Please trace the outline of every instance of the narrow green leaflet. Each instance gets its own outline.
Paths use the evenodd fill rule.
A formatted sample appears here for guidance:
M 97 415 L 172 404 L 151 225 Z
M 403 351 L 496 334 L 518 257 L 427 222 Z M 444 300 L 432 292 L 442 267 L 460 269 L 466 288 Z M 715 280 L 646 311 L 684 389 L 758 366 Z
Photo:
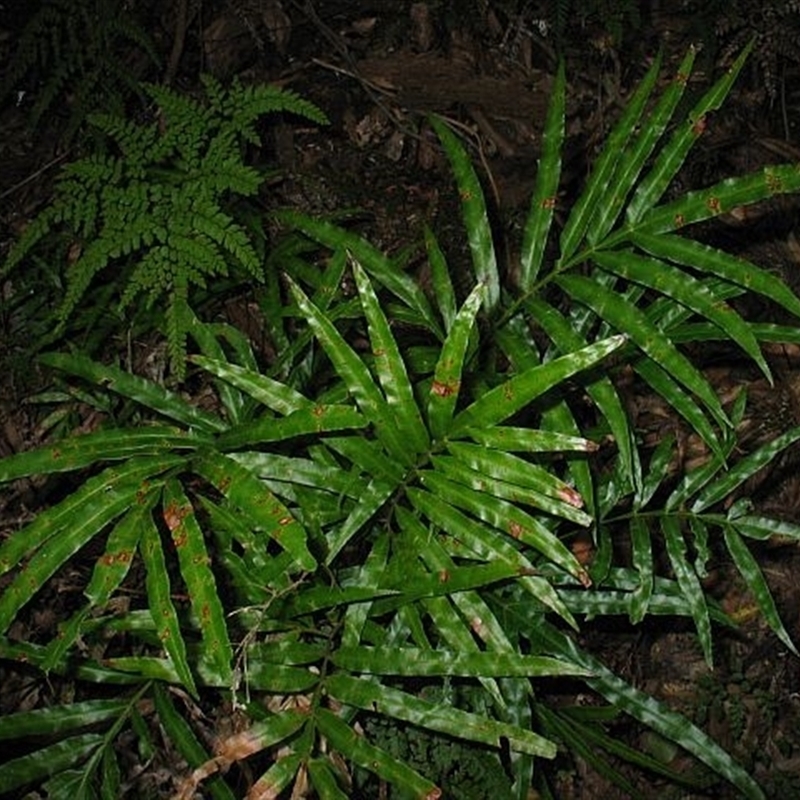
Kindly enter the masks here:
M 195 680 L 188 660 L 186 646 L 172 599 L 170 580 L 160 534 L 151 518 L 144 522 L 141 534 L 140 552 L 146 569 L 146 577 L 145 586 L 150 610 L 156 626 L 157 634 L 181 683 L 194 697 L 198 696 Z
M 450 435 L 455 436 L 471 428 L 487 428 L 503 421 L 533 400 L 573 375 L 598 363 L 625 344 L 629 338 L 625 335 L 616 335 L 544 364 L 535 366 L 513 377 L 487 392 L 455 417 Z
M 322 464 L 311 459 L 286 456 L 274 453 L 249 451 L 244 453 L 230 454 L 232 458 L 246 468 L 263 479 L 286 482 L 291 484 L 308 486 L 343 497 L 358 499 L 368 483 L 364 477 L 331 465 Z
M 397 609 L 423 598 L 442 596 L 456 596 L 460 598 L 469 592 L 477 597 L 474 590 L 500 583 L 520 576 L 520 569 L 502 561 L 465 566 L 456 566 L 452 563 L 430 572 L 422 572 L 412 578 L 386 579 L 380 584 L 382 588 L 394 589 L 395 594 L 381 599 L 376 599 L 373 604 L 374 614 L 383 613 Z M 430 563 L 430 544 L 421 555 L 426 564 Z M 450 557 L 445 553 L 449 562 Z
M 690 76 L 697 51 L 695 47 L 690 47 L 678 69 L 675 77 L 662 94 L 655 107 L 643 122 L 635 142 L 630 147 L 613 180 L 615 190 L 610 202 L 605 203 L 599 208 L 587 237 L 590 242 L 598 243 L 607 235 L 617 220 L 620 212 L 643 168 L 672 118 L 676 108 L 682 98 Z
M 743 287 L 775 301 L 796 316 L 800 318 L 800 300 L 778 276 L 750 262 L 700 242 L 679 235 L 656 235 L 638 232 L 631 237 L 633 242 L 647 253 L 718 277 Z M 754 331 L 762 330 L 757 326 L 752 326 Z
M 34 521 L 4 541 L 0 547 L 0 576 L 16 565 L 19 561 L 61 531 L 72 526 L 75 520 L 80 520 L 82 527 L 95 525 L 97 530 L 121 512 L 107 507 L 125 503 L 119 499 L 121 491 L 124 498 L 128 498 L 132 484 L 150 479 L 157 475 L 185 462 L 183 456 L 167 456 L 161 457 L 141 457 L 131 459 L 124 464 L 108 468 L 99 474 L 87 480 L 81 487 L 58 504 L 39 514 Z
M 79 377 L 129 398 L 160 414 L 183 424 L 191 428 L 210 433 L 221 431 L 226 427 L 225 422 L 218 417 L 188 403 L 178 394 L 152 382 L 113 366 L 102 365 L 80 354 L 49 353 L 40 356 L 40 361 L 46 365 Z
M 483 298 L 487 312 L 494 310 L 500 300 L 500 281 L 492 232 L 488 217 L 483 191 L 472 163 L 458 138 L 442 120 L 432 115 L 429 120 L 439 138 L 450 161 L 460 194 L 462 214 L 470 248 L 476 281 L 486 287 L 486 292 Z
M 566 83 L 564 61 L 559 63 L 555 78 L 542 137 L 542 152 L 536 174 L 536 181 L 524 230 L 520 258 L 519 288 L 524 294 L 531 291 L 540 271 L 557 201 L 562 162 L 562 153 L 565 131 L 565 91 Z
M 426 223 L 424 227 L 424 240 L 431 272 L 432 293 L 438 306 L 444 325 L 445 334 L 449 332 L 457 312 L 456 297 L 446 260 L 434 233 Z
M 635 228 L 621 232 L 626 236 L 640 232 L 651 234 L 668 233 L 686 226 L 727 213 L 738 207 L 749 205 L 782 194 L 796 192 L 800 187 L 800 165 L 786 164 L 777 166 L 765 167 L 760 171 L 740 177 L 726 179 L 708 188 L 686 193 L 676 200 L 664 205 L 657 206 L 644 215 Z
M 710 617 L 704 591 L 694 570 L 687 558 L 687 548 L 678 517 L 665 514 L 660 520 L 669 559 L 681 590 L 690 607 L 706 662 L 711 667 L 713 663 Z
M 536 706 L 536 716 L 542 719 L 548 733 L 551 725 L 557 734 L 599 773 L 616 786 L 624 790 L 632 800 L 647 800 L 647 796 L 640 793 L 633 784 L 601 754 L 607 752 L 637 767 L 665 777 L 669 781 L 695 788 L 700 792 L 708 785 L 702 773 L 697 774 L 693 771 L 685 771 L 682 764 L 675 770 L 658 758 L 626 744 L 606 732 L 602 722 L 619 720 L 621 714 L 612 706 L 601 707 L 569 706 L 555 711 L 540 704 Z
M 101 800 L 114 800 L 123 794 L 122 783 L 122 777 L 117 755 L 113 748 L 107 746 L 103 748 L 100 772 L 101 781 L 100 794 Z M 75 800 L 74 795 L 70 800 Z
M 679 484 L 673 490 L 667 499 L 665 505 L 666 511 L 675 512 L 681 510 L 688 504 L 689 500 L 699 492 L 721 471 L 726 468 L 725 459 L 729 457 L 735 446 L 735 437 L 731 436 L 725 444 L 725 449 L 711 458 L 708 462 L 688 472 L 684 473 Z
M 494 497 L 489 494 L 472 490 L 460 484 L 447 479 L 433 471 L 424 471 L 421 475 L 422 484 L 440 498 L 447 498 L 448 502 L 469 512 L 498 531 L 533 548 L 577 578 L 585 585 L 589 585 L 590 581 L 586 572 L 566 546 L 537 519 L 511 503 Z
M 654 569 L 651 537 L 649 528 L 645 519 L 635 514 L 630 518 L 630 529 L 633 567 L 638 572 L 639 582 L 633 593 L 631 601 L 630 619 L 632 624 L 637 624 L 643 621 L 648 611 L 654 588 Z
M 702 283 L 689 274 L 660 261 L 639 256 L 630 251 L 601 251 L 594 254 L 593 259 L 599 266 L 629 281 L 633 281 L 667 296 L 714 323 L 748 355 L 759 366 L 766 377 L 771 378 L 770 370 L 761 352 L 759 344 L 749 326 L 735 310 L 723 301 Z
M 308 548 L 306 531 L 271 491 L 249 471 L 230 458 L 212 451 L 207 451 L 191 461 L 196 471 L 207 479 L 254 523 L 292 555 L 299 567 L 304 570 L 313 571 L 318 564 Z
M 40 667 L 46 672 L 55 669 L 75 641 L 88 614 L 94 609 L 103 609 L 128 573 L 137 550 L 142 527 L 161 493 L 159 483 L 150 486 L 146 496 L 137 498 L 138 502 L 117 522 L 108 537 L 104 553 L 96 561 L 90 581 L 83 593 L 89 602 L 64 625 L 59 627 L 59 633 L 47 647 L 47 655 Z
M 279 442 L 305 435 L 362 428 L 368 425 L 367 418 L 351 406 L 341 405 L 320 405 L 306 406 L 280 418 L 266 417 L 253 421 L 248 421 L 217 436 L 216 444 L 219 449 L 227 450 L 272 442 Z
M 115 484 L 109 480 L 109 476 L 105 473 L 106 479 L 105 488 L 101 494 L 76 492 L 66 502 L 77 509 L 77 515 L 64 520 L 63 524 L 53 531 L 28 560 L 24 570 L 20 571 L 0 595 L 0 633 L 5 632 L 13 621 L 17 613 L 58 569 L 85 544 L 102 531 L 105 526 L 137 502 L 141 489 L 141 482 L 135 479 Z M 19 558 L 25 553 L 21 548 L 36 547 L 39 543 L 25 542 L 27 529 L 20 530 L 0 547 L 0 562 L 8 569 L 17 564 L 11 558 Z M 44 515 L 40 515 L 31 527 L 38 524 Z
M 696 516 L 689 517 L 689 525 L 693 538 L 692 542 L 694 551 L 694 570 L 700 579 L 704 579 L 708 577 L 708 565 L 711 560 L 711 553 L 709 545 L 709 525 L 704 517 Z
M 564 264 L 571 259 L 588 229 L 604 206 L 612 203 L 616 187 L 615 174 L 625 162 L 627 155 L 626 146 L 638 123 L 657 80 L 661 59 L 659 54 L 626 105 L 624 111 L 605 142 L 602 152 L 593 167 L 590 177 L 579 198 L 570 213 L 560 237 L 560 263 Z M 599 226 L 595 223 L 595 233 L 599 232 Z
M 451 557 L 481 558 L 487 561 L 503 561 L 517 568 L 521 577 L 520 582 L 528 592 L 567 621 L 570 626 L 577 629 L 576 622 L 549 581 L 537 575 L 530 561 L 512 545 L 509 539 L 500 535 L 490 527 L 477 522 L 449 504 L 442 503 L 437 494 L 412 488 L 407 489 L 409 499 L 414 506 L 438 527 L 449 535 L 444 544 Z
M 293 595 L 288 598 L 285 608 L 285 617 L 308 615 L 321 610 L 358 603 L 369 603 L 379 598 L 395 596 L 399 594 L 397 590 L 390 588 L 356 585 L 341 588 L 324 585 L 317 585 L 298 594 Z
M 650 461 L 647 473 L 644 478 L 642 485 L 634 497 L 634 509 L 638 512 L 647 506 L 669 473 L 669 465 L 672 459 L 677 443 L 675 433 L 669 433 L 660 440 L 650 457 Z
M 386 571 L 390 548 L 390 538 L 389 531 L 384 529 L 377 534 L 368 555 L 364 561 L 357 583 L 362 586 L 373 586 L 378 587 L 382 585 L 382 577 Z M 357 645 L 361 640 L 365 624 L 374 607 L 373 603 L 354 604 L 349 605 L 345 613 L 341 642 L 345 645 Z
M 636 485 L 640 480 L 640 468 L 633 435 L 626 410 L 610 378 L 603 376 L 588 384 L 586 389 L 608 424 L 618 448 L 620 458 L 626 473 L 632 476 Z M 525 304 L 532 317 L 545 330 L 560 353 L 570 353 L 586 346 L 587 342 L 575 331 L 564 315 L 540 298 L 529 298 Z
M 319 682 L 319 677 L 313 670 L 276 664 L 264 663 L 257 660 L 244 662 L 244 667 L 242 676 L 244 684 L 250 692 L 262 691 L 273 695 L 296 694 L 309 694 L 314 692 Z M 221 686 L 220 689 L 230 689 L 230 686 Z
M 237 354 L 251 369 L 255 368 L 253 354 L 246 337 L 238 329 L 229 325 L 201 323 L 194 315 L 190 329 L 190 335 L 197 343 L 204 354 L 208 357 L 223 363 L 227 361 L 226 354 L 218 337 L 227 339 L 233 344 Z M 216 388 L 226 413 L 226 418 L 234 425 L 242 421 L 248 407 L 252 402 L 239 390 L 229 382 L 220 380 L 215 382 Z
M 104 699 L 86 701 L 8 714 L 4 714 L 0 719 L 0 741 L 12 740 L 30 737 L 62 735 L 70 731 L 113 721 L 128 708 L 128 700 Z
M 634 369 L 645 382 L 666 400 L 691 426 L 692 430 L 696 432 L 715 454 L 721 458 L 723 457 L 723 447 L 712 424 L 691 396 L 663 369 L 654 361 L 644 358 L 634 363 Z
M 330 437 L 326 439 L 326 444 L 331 450 L 347 459 L 364 473 L 364 477 L 379 481 L 396 484 L 403 480 L 405 476 L 405 471 L 402 466 L 393 460 L 378 441 L 370 440 L 363 436 L 349 436 L 345 437 Z
M 340 785 L 339 781 L 344 779 L 343 775 L 337 776 L 331 762 L 325 758 L 313 758 L 308 761 L 308 773 L 319 800 L 348 800 L 350 794 L 345 794 Z
M 577 492 L 570 487 L 569 494 L 572 502 L 566 502 L 561 498 L 557 498 L 543 492 L 483 474 L 458 458 L 434 456 L 432 460 L 433 465 L 442 475 L 478 492 L 486 493 L 496 498 L 508 501 L 516 505 L 527 505 L 556 517 L 560 517 L 580 526 L 587 527 L 592 524 L 593 518 L 578 507 L 582 502 Z
M 427 412 L 429 426 L 434 439 L 439 439 L 447 433 L 451 423 L 459 394 L 464 363 L 471 332 L 485 291 L 483 285 L 479 284 L 473 290 L 458 312 L 450 327 L 436 365 L 428 399 Z
M 449 458 L 445 456 L 434 456 L 432 460 L 434 467 L 446 477 L 459 482 L 476 491 L 487 493 L 513 503 L 532 506 L 556 517 L 562 517 L 574 523 L 585 527 L 592 524 L 593 518 L 580 509 L 584 502 L 579 494 L 570 486 L 564 484 L 565 490 L 563 494 L 558 494 L 560 481 L 554 486 L 551 480 L 545 492 L 537 489 L 502 478 L 487 475 L 482 473 L 479 468 L 465 464 L 461 458 Z M 534 472 L 545 471 L 538 467 Z
M 218 683 L 228 683 L 231 679 L 231 665 L 233 661 L 233 649 L 229 639 L 224 610 L 213 571 L 210 567 L 211 558 L 205 544 L 203 533 L 196 518 L 194 508 L 177 480 L 171 478 L 164 487 L 162 515 L 178 555 L 181 574 L 186 585 L 194 615 L 200 627 L 202 657 L 207 669 L 216 673 Z
M 719 424 L 726 427 L 730 424 L 714 391 L 700 372 L 671 342 L 668 337 L 651 323 L 640 309 L 626 302 L 617 294 L 603 287 L 589 278 L 577 275 L 562 275 L 555 280 L 574 299 L 588 307 L 618 330 L 624 332 L 651 358 L 672 376 L 701 399 Z
M 384 750 L 370 743 L 364 736 L 359 734 L 342 719 L 326 709 L 317 709 L 315 717 L 321 732 L 330 742 L 336 750 L 351 759 L 355 763 L 371 771 L 387 782 L 404 788 L 414 797 L 423 800 L 436 800 L 441 794 L 439 788 L 429 780 L 418 774 L 402 761 L 394 757 Z
M 0 771 L 0 794 L 6 794 L 30 784 L 35 784 L 48 777 L 80 764 L 90 757 L 104 742 L 104 736 L 94 733 L 87 733 L 68 738 L 51 745 L 38 749 L 27 755 L 4 762 Z
M 244 733 L 244 739 L 249 742 L 253 752 L 269 748 L 291 737 L 310 721 L 308 714 L 289 709 L 276 714 L 272 714 L 254 723 Z
M 579 676 L 591 675 L 585 669 L 563 660 L 541 656 L 525 655 L 513 652 L 481 651 L 463 653 L 451 650 L 425 650 L 408 647 L 362 647 L 339 648 L 331 656 L 331 661 L 340 668 L 359 673 L 383 675 L 421 676 L 500 677 L 505 676 L 529 677 L 574 675 Z
M 748 514 L 735 517 L 735 524 L 738 531 L 749 538 L 762 541 L 775 537 L 779 540 L 793 540 L 800 541 L 800 526 L 779 520 Z
M 597 450 L 598 446 L 594 441 L 553 431 L 548 431 L 510 426 L 486 428 L 470 429 L 466 432 L 474 441 L 485 446 L 507 452 L 541 453 L 550 452 L 568 452 L 591 453 Z
M 55 667 L 53 671 L 60 675 L 68 673 L 75 678 L 91 682 L 121 685 L 128 685 L 137 683 L 139 679 L 94 662 L 77 659 L 67 667 L 63 663 Z M 37 667 L 43 663 L 47 653 L 47 648 L 39 645 L 34 645 L 27 643 L 13 642 L 6 637 L 0 637 L 0 658 L 18 660 Z
M 279 665 L 300 665 L 313 664 L 325 658 L 327 654 L 326 645 L 309 643 L 287 637 L 263 642 L 255 642 L 248 647 L 247 651 L 249 660 Z
M 691 507 L 693 513 L 699 513 L 729 496 L 732 492 L 760 470 L 771 462 L 785 449 L 800 440 L 800 427 L 794 427 L 743 458 L 727 471 L 722 474 L 716 481 L 705 486 Z
M 253 786 L 251 792 L 256 797 L 262 796 L 268 799 L 279 797 L 283 790 L 287 788 L 292 781 L 296 779 L 296 774 L 307 758 L 304 756 L 289 751 L 280 754 L 272 765 L 256 782 Z
M 260 373 L 228 362 L 193 354 L 189 359 L 207 371 L 239 389 L 250 397 L 279 414 L 286 415 L 312 405 L 312 401 L 287 385 Z
M 397 487 L 397 483 L 382 481 L 377 479 L 370 482 L 362 494 L 358 502 L 353 508 L 345 521 L 328 534 L 328 553 L 326 559 L 326 564 L 330 565 L 343 548 L 358 531 L 362 529 L 366 524 L 379 510 L 390 497 Z
M 492 612 L 475 591 L 455 591 L 443 597 L 431 597 L 422 603 L 441 643 L 445 642 L 451 651 L 462 653 L 478 652 L 480 648 L 475 635 L 478 631 L 490 650 L 513 652 L 513 646 L 508 640 Z M 397 512 L 400 525 L 411 546 L 428 569 L 449 584 L 453 573 L 465 569 L 458 567 L 439 541 L 438 536 L 431 536 L 418 518 L 400 507 Z M 500 708 L 506 707 L 496 679 L 482 676 L 478 679 Z M 425 649 L 431 650 L 431 643 L 424 638 Z M 482 625 L 472 625 L 477 620 L 481 620 Z M 492 568 L 499 564 L 485 565 Z M 475 568 L 465 567 L 469 571 Z
M 660 153 L 648 175 L 640 183 L 626 211 L 628 224 L 636 224 L 661 198 L 674 177 L 683 164 L 690 149 L 706 129 L 706 114 L 719 108 L 730 91 L 752 48 L 751 44 L 744 49 L 730 69 L 712 86 L 693 108 L 687 119 L 675 132 Z M 685 85 L 688 81 L 689 75 L 681 70 L 675 80 Z
M 543 467 L 507 452 L 502 452 L 466 442 L 455 441 L 448 443 L 447 449 L 460 462 L 486 477 L 492 477 L 520 487 L 532 489 L 577 508 L 581 508 L 584 502 L 574 488 Z M 446 463 L 442 457 L 433 457 L 439 459 L 439 463 Z
M 171 743 L 175 746 L 190 768 L 196 769 L 211 761 L 211 757 L 203 746 L 190 726 L 177 710 L 167 689 L 159 683 L 154 683 L 153 688 L 155 707 L 159 721 Z M 210 778 L 206 786 L 208 794 L 215 800 L 234 800 L 234 794 L 219 775 Z
M 556 747 L 554 743 L 529 730 L 525 730 L 455 708 L 429 702 L 407 693 L 368 680 L 337 673 L 325 678 L 325 686 L 330 696 L 344 703 L 372 712 L 399 719 L 459 738 L 482 743 L 497 748 L 501 746 L 501 741 L 505 738 L 512 750 L 552 759 L 556 754 Z
M 221 546 L 217 549 L 217 555 L 228 565 L 227 559 L 232 557 L 247 564 L 251 577 L 258 576 L 259 580 L 269 583 L 272 569 L 282 573 L 287 565 L 286 558 L 292 558 L 286 551 L 274 558 L 266 553 L 260 536 L 246 515 L 225 503 L 217 504 L 202 495 L 199 499 L 210 518 L 211 528 Z
M 429 598 L 423 601 L 422 606 L 426 614 L 427 626 L 433 625 L 441 648 L 445 644 L 449 649 L 464 653 L 479 652 L 480 647 L 469 621 L 474 621 L 477 617 L 470 614 L 470 609 L 456 606 L 456 599 L 465 596 L 461 594 L 444 597 Z M 482 676 L 477 678 L 484 689 L 491 697 L 501 710 L 505 704 L 496 679 Z
M 397 267 L 389 258 L 359 235 L 345 230 L 330 223 L 293 211 L 274 212 L 277 219 L 301 231 L 313 239 L 331 249 L 346 251 L 362 265 L 372 277 L 418 313 L 420 318 L 434 333 L 441 336 L 441 328 L 434 312 L 424 293 L 416 281 Z
M 767 622 L 778 637 L 786 646 L 789 650 L 798 656 L 798 651 L 790 635 L 783 624 L 766 580 L 758 562 L 737 530 L 736 520 L 723 525 L 723 529 L 726 546 L 738 570 L 744 579 Z
M 367 322 L 375 370 L 390 409 L 393 413 L 399 433 L 415 453 L 422 453 L 428 448 L 429 440 L 399 347 L 370 281 L 363 269 L 356 261 L 352 261 L 352 267 Z
M 174 451 L 190 451 L 207 444 L 211 441 L 210 437 L 184 432 L 174 428 L 156 425 L 132 429 L 103 430 L 62 440 L 57 444 L 13 455 L 0 461 L 0 483 L 31 475 L 41 475 L 75 470 L 103 461 L 116 461 L 144 455 L 155 455 Z
M 291 291 L 302 312 L 308 321 L 336 369 L 337 373 L 364 414 L 373 424 L 379 437 L 394 458 L 403 464 L 410 466 L 413 462 L 413 454 L 409 449 L 397 430 L 392 411 L 374 381 L 366 365 L 345 340 L 326 315 L 311 302 L 296 284 L 291 283 Z

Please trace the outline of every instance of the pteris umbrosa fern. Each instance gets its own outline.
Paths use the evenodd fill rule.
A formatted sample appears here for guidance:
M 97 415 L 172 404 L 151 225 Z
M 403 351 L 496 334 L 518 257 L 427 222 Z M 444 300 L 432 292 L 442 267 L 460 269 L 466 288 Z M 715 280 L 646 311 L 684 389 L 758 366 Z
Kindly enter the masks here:
M 67 140 L 72 138 L 91 112 L 101 109 L 121 110 L 126 99 L 133 95 L 143 96 L 140 81 L 148 63 L 157 66 L 160 60 L 151 38 L 121 0 L 45 0 L 25 25 L 17 40 L 4 76 L 0 82 L 0 100 L 5 99 L 12 91 L 29 89 L 32 100 L 29 121 L 31 129 L 37 128 L 44 115 L 56 106 L 67 110 L 68 120 L 62 135 Z M 132 56 L 136 53 L 146 54 L 144 61 Z
M 114 282 L 122 311 L 142 299 L 148 308 L 165 301 L 161 308 L 172 369 L 177 378 L 183 377 L 187 330 L 193 317 L 190 304 L 192 288 L 204 288 L 216 278 L 229 276 L 258 282 L 262 277 L 262 262 L 245 227 L 237 221 L 230 207 L 231 197 L 255 195 L 265 175 L 243 161 L 244 142 L 260 144 L 254 124 L 261 115 L 282 110 L 324 124 L 325 116 L 317 107 L 286 90 L 267 85 L 245 87 L 236 81 L 226 90 L 213 78 L 205 77 L 206 101 L 201 102 L 161 86 L 145 86 L 159 108 L 158 118 L 146 125 L 113 115 L 91 115 L 90 122 L 114 142 L 119 153 L 96 153 L 66 166 L 61 173 L 52 203 L 32 222 L 12 249 L 0 275 L 7 274 L 38 245 L 55 233 L 67 234 L 71 240 L 70 252 L 78 257 L 65 270 L 66 292 L 56 314 L 57 334 L 62 332 L 94 281 Z

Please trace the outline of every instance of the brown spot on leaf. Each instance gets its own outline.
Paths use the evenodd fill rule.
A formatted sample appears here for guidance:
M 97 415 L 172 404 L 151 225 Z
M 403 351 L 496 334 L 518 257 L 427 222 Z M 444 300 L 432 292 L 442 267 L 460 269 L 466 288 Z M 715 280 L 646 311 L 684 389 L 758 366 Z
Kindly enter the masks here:
M 460 381 L 449 381 L 444 383 L 434 380 L 431 387 L 432 393 L 440 397 L 448 397 L 458 392 L 460 385 Z
M 584 504 L 582 497 L 576 490 L 571 487 L 563 487 L 558 492 L 560 499 L 566 503 L 576 508 L 582 508 Z
M 183 521 L 191 512 L 191 506 L 187 505 L 182 506 L 175 502 L 171 502 L 163 511 L 163 517 L 169 530 L 173 532 L 181 525 Z
M 704 133 L 707 127 L 707 118 L 703 115 L 696 120 L 693 124 L 691 129 L 693 134 L 698 137 Z

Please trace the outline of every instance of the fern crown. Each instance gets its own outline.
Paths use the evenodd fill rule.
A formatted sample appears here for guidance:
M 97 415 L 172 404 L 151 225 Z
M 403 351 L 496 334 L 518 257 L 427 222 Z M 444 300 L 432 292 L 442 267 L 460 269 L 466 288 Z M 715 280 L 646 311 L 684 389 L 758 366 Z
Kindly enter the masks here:
M 170 356 L 177 375 L 182 375 L 186 333 L 192 317 L 189 302 L 192 287 L 204 288 L 216 278 L 233 274 L 256 282 L 262 279 L 261 260 L 246 229 L 236 221 L 229 198 L 255 195 L 265 176 L 244 162 L 244 143 L 260 144 L 255 122 L 266 113 L 286 111 L 323 124 L 327 119 L 317 107 L 288 91 L 267 85 L 246 87 L 236 81 L 228 90 L 212 77 L 205 77 L 206 102 L 200 102 L 162 86 L 146 85 L 146 90 L 159 107 L 158 119 L 144 125 L 112 114 L 91 115 L 90 122 L 115 143 L 118 153 L 96 153 L 64 167 L 52 204 L 31 224 L 11 252 L 2 273 L 6 274 L 52 231 L 63 231 L 75 240 L 71 251 L 80 253 L 66 276 L 66 293 L 56 315 L 60 332 L 100 272 L 112 264 L 123 268 L 119 289 L 120 310 L 144 295 L 147 307 L 166 296 L 165 323 Z

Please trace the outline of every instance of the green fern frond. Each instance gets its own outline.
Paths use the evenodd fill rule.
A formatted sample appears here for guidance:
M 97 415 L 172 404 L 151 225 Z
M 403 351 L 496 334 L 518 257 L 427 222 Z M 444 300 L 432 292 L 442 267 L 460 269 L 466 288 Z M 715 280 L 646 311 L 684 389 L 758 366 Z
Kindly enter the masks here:
M 145 53 L 152 64 L 158 66 L 159 60 L 155 46 L 142 25 L 128 12 L 122 0 L 44 0 L 41 9 L 33 15 L 23 30 L 4 79 L 0 85 L 0 101 L 21 85 L 27 76 L 36 72 L 39 84 L 33 93 L 34 100 L 30 114 L 30 127 L 35 128 L 60 99 L 62 107 L 69 109 L 69 119 L 63 134 L 68 141 L 84 123 L 89 113 L 99 108 L 121 110 L 127 97 L 142 93 L 136 76 L 131 75 L 130 65 L 124 55 L 130 45 Z
M 37 64 L 44 64 L 47 59 L 47 46 L 48 38 L 45 32 L 57 30 L 60 19 L 60 13 L 54 4 L 44 4 L 30 19 L 22 32 L 0 88 L 0 99 L 4 99 Z
M 260 115 L 285 109 L 324 122 L 323 112 L 297 96 L 274 87 L 243 87 L 237 83 L 228 91 L 212 79 L 206 79 L 210 102 L 188 98 L 166 87 L 147 87 L 147 91 L 159 104 L 163 124 L 140 123 L 112 114 L 91 115 L 90 122 L 115 143 L 120 155 L 94 154 L 65 167 L 57 184 L 54 203 L 35 220 L 13 248 L 0 274 L 7 274 L 52 233 L 67 234 L 83 246 L 83 252 L 65 273 L 67 289 L 56 316 L 61 327 L 65 326 L 100 273 L 114 263 L 120 310 L 135 305 L 136 297 L 145 297 L 148 307 L 164 300 L 163 312 L 173 369 L 177 376 L 183 376 L 186 335 L 192 316 L 186 312 L 193 289 L 211 287 L 215 278 L 233 275 L 243 280 L 260 282 L 263 278 L 262 260 L 247 230 L 229 213 L 229 197 L 254 195 L 263 181 L 263 174 L 244 163 L 242 141 L 256 138 L 255 122 Z
M 153 149 L 156 145 L 159 138 L 157 125 L 155 123 L 148 125 L 138 124 L 119 115 L 103 113 L 89 115 L 88 120 L 90 124 L 113 140 L 127 157 L 127 165 L 129 169 L 136 170 L 139 165 L 144 165 L 152 156 Z

